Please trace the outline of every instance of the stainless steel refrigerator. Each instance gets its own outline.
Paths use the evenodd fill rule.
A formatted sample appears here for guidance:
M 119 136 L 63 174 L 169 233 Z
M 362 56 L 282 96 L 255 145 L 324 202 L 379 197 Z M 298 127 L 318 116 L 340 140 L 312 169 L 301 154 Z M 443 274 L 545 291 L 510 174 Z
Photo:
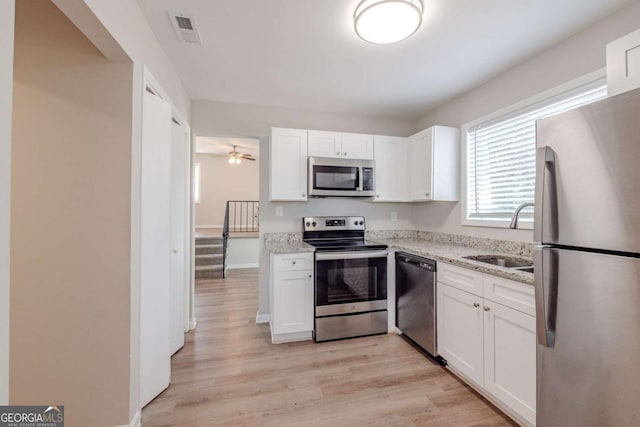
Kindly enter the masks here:
M 536 201 L 534 236 L 535 285 L 537 317 L 537 427 L 640 426 L 640 89 L 541 120 L 537 122 Z

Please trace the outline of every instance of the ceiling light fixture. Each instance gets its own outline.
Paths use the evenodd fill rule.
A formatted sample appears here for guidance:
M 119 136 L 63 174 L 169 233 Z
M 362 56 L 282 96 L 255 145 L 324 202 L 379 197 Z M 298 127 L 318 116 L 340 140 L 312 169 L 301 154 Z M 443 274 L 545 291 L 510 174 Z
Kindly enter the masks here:
M 354 13 L 354 28 L 359 37 L 368 42 L 376 44 L 388 44 L 398 42 L 407 38 L 416 32 L 422 23 L 423 5 L 422 0 L 361 0 Z

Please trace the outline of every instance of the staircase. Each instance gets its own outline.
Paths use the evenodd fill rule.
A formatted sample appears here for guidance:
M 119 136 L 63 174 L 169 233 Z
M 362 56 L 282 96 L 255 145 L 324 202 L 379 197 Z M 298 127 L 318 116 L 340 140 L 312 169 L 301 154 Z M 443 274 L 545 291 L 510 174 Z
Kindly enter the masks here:
M 207 279 L 222 278 L 224 269 L 223 262 L 223 237 L 195 237 L 195 279 Z

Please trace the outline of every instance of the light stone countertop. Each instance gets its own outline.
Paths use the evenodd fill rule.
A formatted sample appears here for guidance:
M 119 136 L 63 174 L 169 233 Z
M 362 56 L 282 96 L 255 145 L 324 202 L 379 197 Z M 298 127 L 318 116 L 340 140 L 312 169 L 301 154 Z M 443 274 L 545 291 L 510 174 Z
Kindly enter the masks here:
M 269 253 L 274 254 L 286 254 L 308 252 L 314 252 L 315 248 L 312 246 L 302 241 L 265 241 L 265 246 Z
M 421 239 L 403 238 L 391 238 L 389 239 L 375 239 L 375 241 L 386 244 L 392 249 L 409 253 L 462 267 L 531 285 L 533 285 L 533 274 L 512 269 L 466 259 L 462 257 L 473 255 L 501 255 L 506 257 L 531 258 L 517 254 L 508 254 L 490 250 L 465 246 L 457 244 L 435 242 Z

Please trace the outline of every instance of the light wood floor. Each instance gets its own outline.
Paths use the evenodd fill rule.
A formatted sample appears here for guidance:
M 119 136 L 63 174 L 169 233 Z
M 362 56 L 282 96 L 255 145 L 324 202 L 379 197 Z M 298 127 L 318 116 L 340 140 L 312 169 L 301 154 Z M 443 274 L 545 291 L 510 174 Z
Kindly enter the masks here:
M 425 357 L 402 338 L 394 334 L 323 343 L 306 342 L 271 345 L 268 325 L 256 325 L 257 297 L 257 272 L 253 270 L 231 271 L 228 278 L 198 282 L 196 288 L 197 329 L 187 335 L 184 348 L 172 358 L 172 385 L 143 410 L 143 426 L 331 426 L 498 426 L 513 425 L 504 415 L 448 372 Z

